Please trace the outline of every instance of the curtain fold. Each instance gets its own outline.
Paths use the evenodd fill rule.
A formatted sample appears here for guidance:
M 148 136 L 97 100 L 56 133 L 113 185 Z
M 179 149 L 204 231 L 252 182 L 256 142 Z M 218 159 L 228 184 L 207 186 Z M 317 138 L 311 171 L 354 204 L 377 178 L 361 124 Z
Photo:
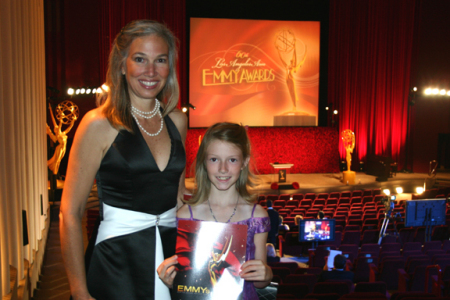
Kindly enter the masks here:
M 0 59 L 0 166 L 0 255 L 0 277 L 1 283 L 0 296 L 18 297 L 10 289 L 10 265 L 17 270 L 17 285 L 24 277 L 25 259 L 29 261 L 31 266 L 35 261 L 38 250 L 38 243 L 45 225 L 45 216 L 41 216 L 41 196 L 43 200 L 44 210 L 48 209 L 47 185 L 46 146 L 45 81 L 43 0 L 1 0 L 0 5 L 0 42 L 1 46 Z M 29 245 L 23 246 L 23 232 L 22 213 L 24 209 L 27 213 L 26 221 Z M 31 288 L 35 288 L 36 282 L 31 282 Z M 34 263 L 34 271 L 38 271 L 38 266 Z M 28 291 L 28 287 L 24 287 L 24 291 Z
M 407 129 L 407 110 L 410 80 L 413 36 L 415 17 L 416 1 L 406 0 L 369 0 L 365 1 L 351 0 L 330 0 L 329 63 L 329 80 L 328 84 L 329 100 L 339 112 L 339 131 L 350 129 L 355 132 L 356 144 L 353 157 L 355 162 L 364 161 L 369 154 L 391 156 L 402 168 L 404 158 Z M 345 150 L 341 143 L 339 148 L 341 158 L 345 158 Z

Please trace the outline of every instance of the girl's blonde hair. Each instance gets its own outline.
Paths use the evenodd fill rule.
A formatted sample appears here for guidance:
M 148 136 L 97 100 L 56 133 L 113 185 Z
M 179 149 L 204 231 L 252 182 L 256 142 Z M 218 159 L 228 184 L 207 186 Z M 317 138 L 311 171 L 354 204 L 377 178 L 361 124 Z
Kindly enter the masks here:
M 209 179 L 206 168 L 207 149 L 212 142 L 216 140 L 227 142 L 233 144 L 241 150 L 244 160 L 251 157 L 251 145 L 245 127 L 234 123 L 217 123 L 207 130 L 197 153 L 195 164 L 195 171 L 196 189 L 192 198 L 187 203 L 191 205 L 197 205 L 208 199 L 211 188 L 211 182 Z M 237 181 L 235 186 L 240 196 L 248 203 L 254 203 L 257 196 L 250 192 L 248 188 L 255 186 L 256 178 L 252 171 L 250 169 L 250 160 L 249 163 L 244 166 Z
M 156 35 L 162 38 L 166 42 L 169 49 L 169 75 L 166 84 L 157 97 L 163 104 L 164 109 L 163 116 L 167 115 L 177 106 L 179 97 L 179 86 L 177 78 L 176 66 L 177 58 L 177 39 L 169 29 L 164 25 L 158 22 L 150 20 L 135 20 L 124 26 L 113 42 L 112 48 L 110 53 L 106 78 L 106 85 L 110 88 L 106 97 L 102 98 L 96 103 L 103 106 L 103 113 L 115 129 L 125 129 L 132 132 L 132 120 L 128 85 L 125 77 L 122 73 L 122 69 L 128 56 L 131 43 L 137 38 L 152 35 Z

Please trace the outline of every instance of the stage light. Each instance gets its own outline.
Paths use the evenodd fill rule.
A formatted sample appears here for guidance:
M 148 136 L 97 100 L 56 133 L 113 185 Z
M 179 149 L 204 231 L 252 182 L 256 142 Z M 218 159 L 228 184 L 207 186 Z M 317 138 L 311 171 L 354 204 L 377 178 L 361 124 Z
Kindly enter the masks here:
M 402 194 L 403 192 L 403 188 L 401 187 L 396 187 L 396 190 L 397 194 Z
M 74 89 L 72 88 L 68 88 L 67 93 L 69 95 L 73 95 L 74 93 Z
M 447 96 L 450 96 L 450 90 L 447 91 Z
M 80 92 L 81 94 L 85 94 L 86 91 L 85 88 L 81 88 Z
M 86 94 L 90 94 L 91 92 L 91 88 L 87 88 L 86 93 Z
M 424 190 L 424 188 L 422 187 L 416 187 L 416 193 L 418 194 L 422 194 Z
M 383 189 L 383 193 L 387 196 L 391 195 L 390 194 L 390 190 L 388 189 Z
M 182 112 L 185 113 L 186 113 L 188 109 L 186 108 L 188 107 L 182 107 Z
M 424 94 L 427 95 L 431 95 L 432 93 L 432 89 L 431 88 L 427 88 L 426 90 L 425 88 Z
M 102 88 L 99 87 L 99 89 L 98 87 L 96 92 L 99 94 L 101 94 L 103 92 Z
M 80 94 L 80 89 L 78 87 L 75 93 L 76 93 L 76 95 Z
M 434 95 L 438 95 L 439 93 L 439 89 L 438 88 L 434 88 L 433 90 L 432 88 L 432 94 Z
M 413 87 L 413 91 L 416 92 L 417 92 L 418 88 L 417 90 L 417 87 Z
M 338 114 L 338 110 L 335 110 L 334 109 L 333 114 L 337 115 Z
M 329 108 L 328 106 L 324 108 L 326 109 L 324 110 L 327 110 L 328 112 Z
M 446 90 L 445 89 L 441 89 L 439 93 L 441 95 L 446 95 Z
M 105 84 L 104 83 L 101 87 L 104 91 L 108 92 L 109 91 L 109 87 Z

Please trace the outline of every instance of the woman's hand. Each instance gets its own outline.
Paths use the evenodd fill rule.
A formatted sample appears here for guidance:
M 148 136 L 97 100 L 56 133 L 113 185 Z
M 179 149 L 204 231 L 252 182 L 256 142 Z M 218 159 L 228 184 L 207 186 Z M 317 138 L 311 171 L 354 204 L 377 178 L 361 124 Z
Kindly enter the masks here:
M 173 282 L 175 277 L 177 273 L 175 267 L 175 266 L 178 262 L 177 258 L 179 258 L 175 255 L 165 260 L 158 266 L 157 271 L 160 279 L 170 288 L 172 288 Z
M 262 288 L 268 285 L 272 279 L 273 276 L 271 268 L 265 263 L 261 260 L 251 260 L 246 262 L 242 265 L 240 275 L 244 280 L 249 281 L 255 281 L 255 287 Z

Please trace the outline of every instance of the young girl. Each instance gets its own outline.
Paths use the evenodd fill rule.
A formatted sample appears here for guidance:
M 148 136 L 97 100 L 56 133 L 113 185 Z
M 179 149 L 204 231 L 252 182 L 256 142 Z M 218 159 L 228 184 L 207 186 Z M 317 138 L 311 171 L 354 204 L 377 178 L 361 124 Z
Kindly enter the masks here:
M 267 212 L 260 205 L 252 203 L 254 198 L 247 189 L 254 184 L 252 180 L 254 176 L 249 169 L 250 151 L 250 143 L 245 128 L 237 124 L 227 123 L 218 123 L 208 129 L 199 148 L 196 159 L 196 176 L 197 189 L 195 195 L 177 212 L 177 219 L 184 219 L 248 225 L 246 261 L 242 266 L 240 275 L 245 281 L 244 286 L 243 299 L 258 299 L 255 287 L 263 288 L 269 284 L 272 278 L 272 272 L 266 261 L 266 244 L 268 233 L 270 229 L 270 222 Z M 162 262 L 158 269 L 159 276 L 168 286 L 172 286 L 173 280 L 176 274 L 175 266 L 178 262 L 176 255 Z

